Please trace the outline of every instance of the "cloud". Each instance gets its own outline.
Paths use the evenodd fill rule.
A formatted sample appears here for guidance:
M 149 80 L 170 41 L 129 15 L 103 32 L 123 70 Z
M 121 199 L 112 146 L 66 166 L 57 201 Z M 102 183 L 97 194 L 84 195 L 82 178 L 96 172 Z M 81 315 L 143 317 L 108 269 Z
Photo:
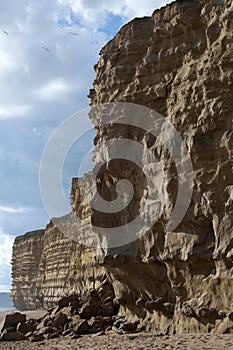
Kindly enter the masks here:
M 123 17 L 124 21 L 128 21 L 136 17 L 151 16 L 155 9 L 163 6 L 172 1 L 160 0 L 120 0 L 111 2 L 107 0 L 101 0 L 97 1 L 89 0 L 57 0 L 60 5 L 66 6 L 67 11 L 66 18 L 67 24 L 71 25 L 75 22 L 75 18 L 82 26 L 89 27 L 97 29 L 104 26 L 107 21 L 110 14 L 117 16 Z M 67 10 L 70 8 L 72 12 Z
M 0 106 L 0 120 L 13 119 L 19 118 L 23 118 L 27 117 L 31 108 L 30 106 L 26 105 L 20 106 L 16 106 L 11 105 L 7 106 Z
M 0 213 L 15 214 L 23 214 L 27 213 L 27 212 L 32 210 L 31 208 L 21 207 L 16 207 L 0 206 Z
M 49 99 L 56 99 L 60 98 L 62 94 L 67 93 L 71 88 L 67 82 L 60 78 L 49 82 L 44 86 L 39 89 L 39 94 L 42 98 Z
M 122 0 L 122 5 L 120 9 L 118 14 L 123 15 L 129 18 L 137 17 L 150 16 L 154 11 L 154 10 L 167 4 L 171 2 L 172 1 L 158 0 L 143 0 L 145 1 L 137 0 Z
M 11 261 L 12 250 L 12 246 L 14 241 L 14 237 L 8 235 L 4 233 L 3 232 L 1 228 L 0 231 L 0 253 L 1 251 L 0 258 L 0 266 L 9 266 Z

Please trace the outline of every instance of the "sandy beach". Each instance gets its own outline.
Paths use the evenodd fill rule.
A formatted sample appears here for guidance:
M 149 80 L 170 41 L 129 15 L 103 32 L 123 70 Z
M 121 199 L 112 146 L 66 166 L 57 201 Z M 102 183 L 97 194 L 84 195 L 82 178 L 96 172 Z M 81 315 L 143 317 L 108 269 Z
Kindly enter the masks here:
M 124 335 L 120 335 L 110 332 L 105 335 L 101 336 L 96 335 L 82 336 L 78 339 L 73 340 L 66 337 L 44 341 L 37 343 L 32 343 L 28 341 L 16 342 L 0 342 L 0 350 L 35 350 L 39 349 L 54 350 L 80 350 L 78 349 L 87 350 L 106 350 L 104 349 L 119 350 L 125 349 L 134 350 L 148 350 L 152 349 L 165 350 L 233 350 L 233 338 L 231 334 L 221 335 L 213 335 L 208 334 L 202 335 L 176 335 L 156 337 L 152 334 Z
M 55 339 L 40 341 L 42 342 L 33 343 L 29 341 L 9 342 L 0 342 L 0 350 L 35 350 L 39 349 L 52 350 L 80 350 L 103 350 L 107 349 L 116 350 L 120 350 L 124 349 L 131 350 L 150 350 L 150 349 L 165 350 L 233 350 L 233 338 L 232 334 L 181 334 L 166 336 L 157 336 L 152 333 L 146 333 L 119 335 L 113 331 L 109 331 L 104 335 L 97 335 L 99 334 L 81 336 L 77 339 L 72 339 L 68 336 Z M 40 310 L 34 311 L 24 311 L 28 318 L 38 318 L 43 317 L 46 311 Z M 0 322 L 6 313 L 10 313 L 15 311 L 0 312 Z

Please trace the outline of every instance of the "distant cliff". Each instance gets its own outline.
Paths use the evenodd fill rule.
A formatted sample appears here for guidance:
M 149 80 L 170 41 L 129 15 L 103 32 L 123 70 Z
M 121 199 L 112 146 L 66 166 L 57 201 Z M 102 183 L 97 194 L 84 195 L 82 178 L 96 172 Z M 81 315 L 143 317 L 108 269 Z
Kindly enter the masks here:
M 105 279 L 105 274 L 100 267 L 96 266 L 94 259 L 93 249 L 84 247 L 68 239 L 68 237 L 60 233 L 54 225 L 50 223 L 45 230 L 34 231 L 18 237 L 15 240 L 13 248 L 12 267 L 12 274 L 13 282 L 11 294 L 14 304 L 19 310 L 45 308 L 47 309 L 53 306 L 62 296 L 74 293 L 82 294 L 87 290 L 99 285 Z
M 27 235 L 15 240 L 13 255 L 13 280 L 12 295 L 16 306 L 35 307 L 37 298 L 43 305 L 55 302 L 58 296 L 93 287 L 93 279 L 97 281 L 107 276 L 112 283 L 120 308 L 119 315 L 125 315 L 129 321 L 141 320 L 147 329 L 158 329 L 164 332 L 233 332 L 233 278 L 233 133 L 232 129 L 233 113 L 233 6 L 230 0 L 186 0 L 175 2 L 154 12 L 153 16 L 133 20 L 122 28 L 114 38 L 101 51 L 99 61 L 95 67 L 96 77 L 90 95 L 92 106 L 115 101 L 131 102 L 149 107 L 163 115 L 175 126 L 188 148 L 194 169 L 194 188 L 191 203 L 184 219 L 174 232 L 167 232 L 164 224 L 169 216 L 177 193 L 176 175 L 172 161 L 168 160 L 154 138 L 147 139 L 143 146 L 153 149 L 158 156 L 165 175 L 161 180 L 163 189 L 167 197 L 164 214 L 146 236 L 122 248 L 102 250 L 96 254 L 94 249 L 81 246 L 63 237 L 51 223 L 42 235 Z M 145 141 L 144 135 L 135 130 L 113 126 L 113 128 L 98 128 L 95 145 L 116 135 L 128 135 L 140 142 Z M 73 210 L 93 219 L 94 213 L 83 206 L 78 187 L 78 180 L 73 180 L 71 197 Z M 102 179 L 115 179 L 107 169 Z M 142 190 L 143 183 L 134 177 L 135 185 Z M 35 247 L 38 256 L 33 256 Z

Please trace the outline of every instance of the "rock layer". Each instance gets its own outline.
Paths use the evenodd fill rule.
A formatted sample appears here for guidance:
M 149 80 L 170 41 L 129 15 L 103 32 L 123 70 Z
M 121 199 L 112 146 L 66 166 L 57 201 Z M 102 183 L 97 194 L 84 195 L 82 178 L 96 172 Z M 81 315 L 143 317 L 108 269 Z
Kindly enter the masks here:
M 120 307 L 119 316 L 126 316 L 131 325 L 139 320 L 145 327 L 162 333 L 185 332 L 233 332 L 232 312 L 233 230 L 233 194 L 232 169 L 233 141 L 232 122 L 233 106 L 232 77 L 232 48 L 233 10 L 232 1 L 214 0 L 176 1 L 156 12 L 150 17 L 136 19 L 123 27 L 115 37 L 101 50 L 99 62 L 95 67 L 96 77 L 90 96 L 92 105 L 118 101 L 131 102 L 151 108 L 164 116 L 175 126 L 188 148 L 194 169 L 194 186 L 191 204 L 184 219 L 174 232 L 167 232 L 164 227 L 171 213 L 177 193 L 177 174 L 173 163 L 155 139 L 136 129 L 116 127 L 96 129 L 95 145 L 114 137 L 128 135 L 154 151 L 165 174 L 162 185 L 167 197 L 163 215 L 148 234 L 135 242 L 123 247 L 98 251 L 97 264 L 93 257 L 94 249 L 67 242 L 67 238 L 61 238 L 53 225 L 48 226 L 42 239 L 43 248 L 37 262 L 39 273 L 31 285 L 34 292 L 38 287 L 46 301 L 74 291 L 90 288 L 94 273 L 100 280 L 104 270 L 112 283 Z M 19 266 L 19 261 L 25 258 L 13 254 L 13 298 L 16 303 L 21 292 L 27 306 L 31 295 L 39 294 L 23 288 L 19 281 L 25 281 Z M 98 221 L 97 214 L 83 203 L 76 180 L 74 180 L 71 197 L 73 210 L 86 220 Z M 114 183 L 116 175 L 106 169 L 101 178 L 102 183 L 107 180 Z M 135 184 L 143 190 L 143 184 L 134 177 Z M 14 253 L 21 242 L 16 240 Z M 31 270 L 28 261 L 26 269 Z M 108 228 L 114 224 L 110 220 Z
M 102 267 L 99 267 L 94 259 L 94 252 L 92 248 L 87 248 L 71 240 L 60 232 L 51 222 L 45 230 L 31 232 L 21 236 L 17 237 L 14 243 L 12 263 L 12 272 L 13 282 L 11 294 L 12 299 L 16 308 L 20 310 L 47 308 L 54 306 L 61 297 L 75 293 L 82 294 L 89 290 L 97 287 L 105 279 L 105 273 Z

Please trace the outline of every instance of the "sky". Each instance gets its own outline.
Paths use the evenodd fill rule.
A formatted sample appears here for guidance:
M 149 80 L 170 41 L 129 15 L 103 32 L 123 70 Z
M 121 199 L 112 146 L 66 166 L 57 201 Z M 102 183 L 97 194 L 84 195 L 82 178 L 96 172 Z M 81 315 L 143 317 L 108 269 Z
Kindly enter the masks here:
M 122 25 L 137 17 L 150 16 L 153 11 L 169 2 L 164 0 L 55 0 L 0 0 L 0 7 L 0 292 L 9 291 L 11 284 L 11 274 L 10 265 L 12 246 L 15 236 L 43 227 L 50 221 L 42 203 L 39 187 L 39 166 L 43 150 L 53 130 L 63 121 L 76 112 L 88 107 L 89 103 L 87 96 L 95 76 L 93 66 L 97 63 L 100 49 L 113 38 Z M 72 149 L 65 162 L 63 183 L 66 196 L 69 197 L 70 185 L 72 177 L 77 176 L 76 172 L 83 156 L 92 146 L 93 132 L 90 132 Z M 85 123 L 91 127 L 89 120 L 80 120 L 80 123 Z

